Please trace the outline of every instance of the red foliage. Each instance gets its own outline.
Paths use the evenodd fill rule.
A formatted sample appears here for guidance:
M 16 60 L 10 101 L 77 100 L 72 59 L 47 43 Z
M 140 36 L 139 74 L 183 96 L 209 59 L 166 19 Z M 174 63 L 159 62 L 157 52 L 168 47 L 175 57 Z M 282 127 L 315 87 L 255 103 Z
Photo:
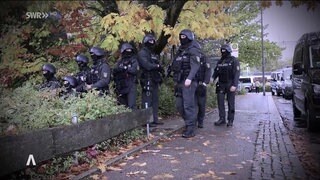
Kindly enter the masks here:
M 0 82 L 1 86 L 6 87 L 10 87 L 13 83 L 14 79 L 18 76 L 19 76 L 19 72 L 16 70 L 11 69 L 7 68 L 3 69 L 0 69 Z
M 77 54 L 86 50 L 86 47 L 82 44 L 67 44 L 67 45 L 55 47 L 50 48 L 52 49 L 47 50 L 48 54 L 55 56 L 58 56 L 62 58 L 68 57 L 66 58 L 72 58 Z

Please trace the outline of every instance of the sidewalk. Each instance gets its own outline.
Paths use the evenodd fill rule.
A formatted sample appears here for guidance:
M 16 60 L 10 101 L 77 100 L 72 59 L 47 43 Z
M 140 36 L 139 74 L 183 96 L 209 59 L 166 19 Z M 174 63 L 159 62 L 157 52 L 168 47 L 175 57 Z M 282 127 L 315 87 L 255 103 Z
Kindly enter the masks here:
M 217 127 L 212 124 L 218 119 L 218 114 L 216 110 L 208 113 L 205 119 L 205 127 L 202 129 L 197 129 L 195 137 L 188 139 L 182 138 L 180 129 L 185 126 L 183 120 L 180 118 L 166 122 L 152 131 L 157 137 L 153 141 L 143 145 L 105 164 L 109 166 L 117 163 L 118 171 L 107 171 L 102 174 L 108 179 L 160 179 L 223 179 L 306 179 L 304 171 L 298 158 L 270 94 L 263 96 L 261 92 L 260 94 L 249 94 L 236 96 L 236 117 L 232 129 L 225 126 Z M 89 171 L 74 179 L 80 179 L 98 172 L 98 169 Z M 141 152 L 134 156 L 129 156 L 137 152 Z

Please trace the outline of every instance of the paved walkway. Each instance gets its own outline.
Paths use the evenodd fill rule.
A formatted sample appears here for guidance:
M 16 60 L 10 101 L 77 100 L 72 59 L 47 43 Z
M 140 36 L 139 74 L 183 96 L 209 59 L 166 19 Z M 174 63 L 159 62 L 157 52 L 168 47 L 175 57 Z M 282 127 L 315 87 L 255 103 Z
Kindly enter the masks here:
M 232 129 L 225 126 L 217 127 L 212 124 L 218 119 L 218 114 L 216 110 L 206 116 L 204 129 L 197 129 L 196 136 L 189 139 L 181 138 L 181 132 L 177 132 L 168 138 L 164 138 L 156 143 L 142 148 L 138 154 L 130 156 L 114 165 L 113 171 L 107 171 L 102 174 L 109 179 L 200 179 L 307 179 L 300 162 L 297 157 L 291 142 L 270 94 L 263 96 L 261 92 L 260 94 L 249 94 L 236 96 L 236 117 Z M 161 133 L 180 128 L 184 126 L 182 119 L 177 119 L 169 122 L 153 131 L 157 135 L 161 135 Z

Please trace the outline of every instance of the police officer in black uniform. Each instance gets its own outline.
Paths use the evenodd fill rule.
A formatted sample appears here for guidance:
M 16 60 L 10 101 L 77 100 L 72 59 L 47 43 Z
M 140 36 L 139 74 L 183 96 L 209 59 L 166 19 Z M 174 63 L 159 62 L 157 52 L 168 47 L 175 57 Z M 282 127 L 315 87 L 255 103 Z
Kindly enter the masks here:
M 90 54 L 93 61 L 93 65 L 90 72 L 90 82 L 92 82 L 92 84 L 87 84 L 86 87 L 87 90 L 95 89 L 99 91 L 99 95 L 107 95 L 109 90 L 109 85 L 111 74 L 110 66 L 106 63 L 106 52 L 102 49 L 98 47 L 92 47 L 90 50 Z
M 119 103 L 124 105 L 132 109 L 136 109 L 136 104 L 137 84 L 136 86 L 137 80 L 138 62 L 137 57 L 134 51 L 134 49 L 132 45 L 128 43 L 123 43 L 120 50 L 121 54 L 121 58 L 120 59 L 116 64 L 113 70 L 113 77 L 115 84 L 115 88 Z
M 196 79 L 196 74 L 199 69 L 200 65 L 200 61 L 201 53 L 199 44 L 195 40 L 193 32 L 187 29 L 185 29 L 180 32 L 179 37 L 181 45 L 179 48 L 174 60 L 173 61 L 171 67 L 173 74 L 173 79 L 175 83 L 176 106 L 179 112 L 185 121 L 186 129 L 182 135 L 182 137 L 189 138 L 195 136 L 195 133 L 194 133 L 197 114 L 195 99 L 195 93 L 198 85 L 198 81 Z
M 61 97 L 64 99 L 66 99 L 71 96 L 77 96 L 76 88 L 78 84 L 78 82 L 76 78 L 72 76 L 66 76 L 62 78 L 63 82 L 63 90 L 60 94 L 60 98 Z
M 42 71 L 44 78 L 45 76 L 45 81 L 39 86 L 39 90 L 53 90 L 59 88 L 60 88 L 60 84 L 56 77 L 55 78 L 56 70 L 55 66 L 49 63 L 42 65 Z
M 219 120 L 214 123 L 217 126 L 221 125 L 226 123 L 225 115 L 226 117 L 224 101 L 225 99 L 225 94 L 227 95 L 228 107 L 228 121 L 227 126 L 233 126 L 234 117 L 235 111 L 235 92 L 238 85 L 239 78 L 240 74 L 240 68 L 239 61 L 233 56 L 231 56 L 232 48 L 227 44 L 220 47 L 222 57 L 218 62 L 215 69 L 213 76 L 214 82 L 218 77 L 218 82 L 216 85 L 216 90 L 218 102 L 219 116 Z
M 212 72 L 211 65 L 209 60 L 203 52 L 201 52 L 200 65 L 200 67 L 196 75 L 196 78 L 198 82 L 198 86 L 196 90 L 195 98 L 198 112 L 197 116 L 197 120 L 198 128 L 203 128 L 203 123 L 205 115 L 206 106 L 207 90 L 207 86 L 210 82 L 210 80 Z
M 142 88 L 142 108 L 153 107 L 153 122 L 150 124 L 151 128 L 163 123 L 158 120 L 159 97 L 159 87 L 162 82 L 162 78 L 161 74 L 162 68 L 159 61 L 159 55 L 156 54 L 154 50 L 156 41 L 154 36 L 148 33 L 143 39 L 143 45 L 142 49 L 138 53 L 138 58 L 139 66 L 141 69 L 140 83 Z
M 75 76 L 75 77 L 77 80 L 77 84 L 76 91 L 79 92 L 86 92 L 86 88 L 85 84 L 92 84 L 92 82 L 90 82 L 89 73 L 90 75 L 90 67 L 88 66 L 89 60 L 85 55 L 79 54 L 81 55 L 77 55 L 75 60 L 78 65 L 79 71 Z

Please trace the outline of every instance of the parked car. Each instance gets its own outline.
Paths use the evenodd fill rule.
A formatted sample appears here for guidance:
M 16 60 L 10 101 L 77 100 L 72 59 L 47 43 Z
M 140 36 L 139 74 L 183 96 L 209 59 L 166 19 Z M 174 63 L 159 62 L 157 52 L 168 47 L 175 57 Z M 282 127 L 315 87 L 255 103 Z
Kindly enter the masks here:
M 283 97 L 283 98 L 287 99 L 291 99 L 293 94 L 292 82 L 291 77 L 292 79 L 292 67 L 288 67 L 290 68 L 284 68 L 282 69 L 281 86 L 281 93 Z
M 295 119 L 301 116 L 305 120 L 307 121 L 307 127 L 309 131 L 319 130 L 320 114 L 320 30 L 319 32 L 305 33 L 299 40 L 295 48 L 292 67 L 293 100 L 292 98 L 293 110 Z
M 251 92 L 253 89 L 253 78 L 251 77 L 241 77 L 240 75 L 239 79 L 239 83 L 240 81 L 238 89 L 241 91 L 243 88 L 244 90 L 245 88 L 246 92 Z
M 271 72 L 271 91 L 272 95 L 273 95 L 277 94 L 275 95 L 280 96 L 282 92 L 281 85 L 281 81 L 282 73 L 280 70 L 278 71 Z

